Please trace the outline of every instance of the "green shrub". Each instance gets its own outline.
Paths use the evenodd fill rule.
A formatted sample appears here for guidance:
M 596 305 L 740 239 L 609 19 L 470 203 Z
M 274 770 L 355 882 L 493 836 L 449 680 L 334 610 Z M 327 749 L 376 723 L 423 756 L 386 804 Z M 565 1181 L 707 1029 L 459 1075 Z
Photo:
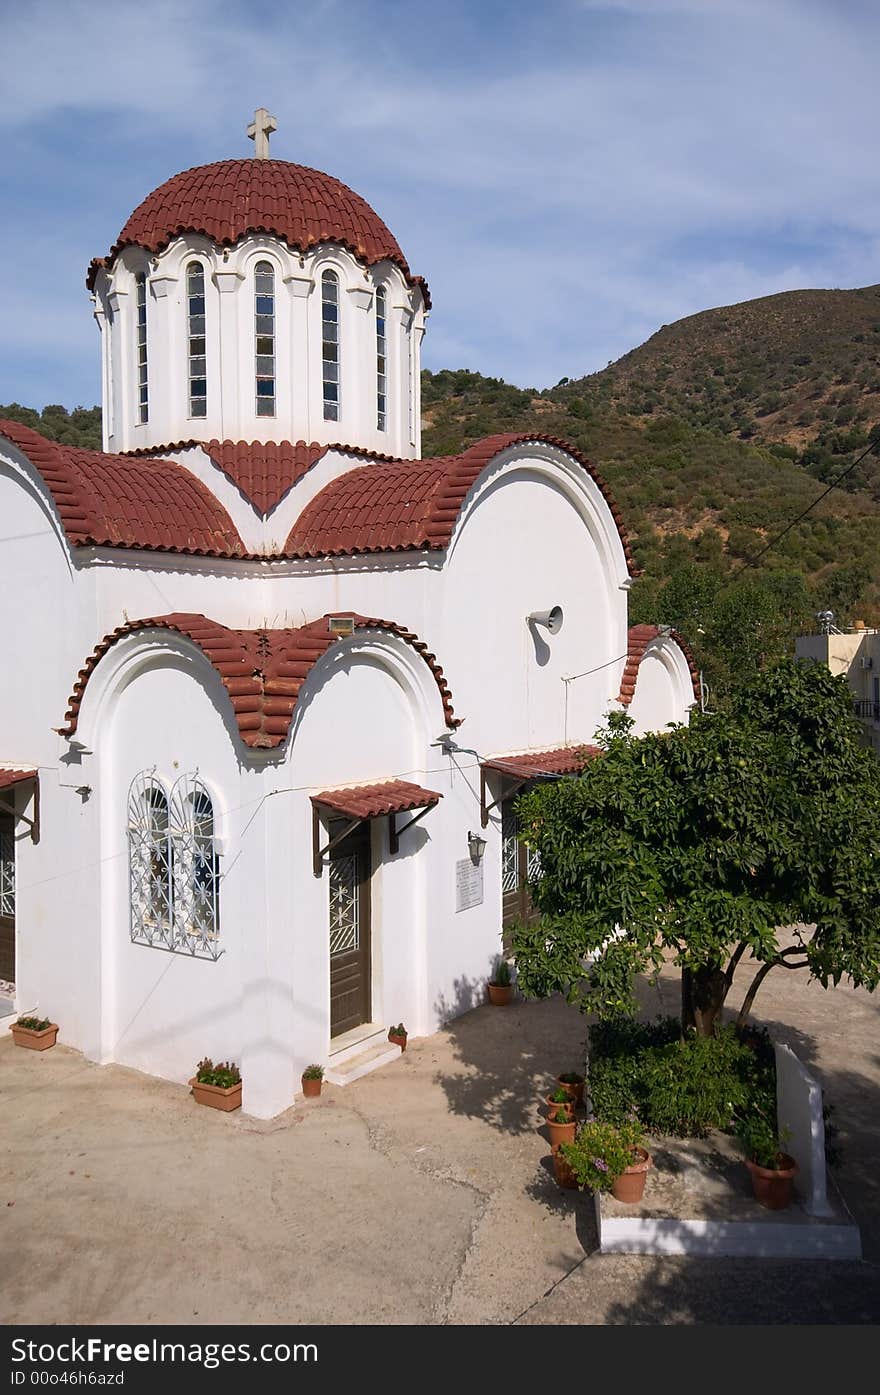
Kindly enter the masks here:
M 606 1121 L 620 1124 L 634 1111 L 649 1133 L 696 1137 L 712 1129 L 730 1129 L 739 1120 L 754 1112 L 772 1113 L 775 1109 L 775 1072 L 772 1051 L 765 1033 L 753 1029 L 746 1038 L 740 1037 L 732 1026 L 722 1028 L 715 1037 L 701 1038 L 692 1033 L 682 1039 L 676 1018 L 664 1018 L 654 1023 L 612 1022 L 591 1027 L 590 1094 L 595 1115 Z

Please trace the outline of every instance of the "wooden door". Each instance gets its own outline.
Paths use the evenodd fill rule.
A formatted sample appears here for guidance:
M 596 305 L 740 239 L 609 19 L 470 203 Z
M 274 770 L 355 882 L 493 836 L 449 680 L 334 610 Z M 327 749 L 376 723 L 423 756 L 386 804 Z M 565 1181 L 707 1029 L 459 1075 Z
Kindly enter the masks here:
M 368 821 L 361 824 L 331 851 L 329 866 L 330 899 L 329 924 L 331 1037 L 336 1037 L 371 1019 L 370 852 L 370 825 Z M 333 823 L 329 833 L 333 837 Z
M 534 923 L 539 917 L 529 893 L 528 882 L 537 875 L 536 859 L 518 839 L 519 824 L 514 810 L 515 798 L 502 801 L 502 930 L 506 932 L 516 923 Z M 506 953 L 509 949 L 509 935 L 505 933 L 502 941 Z
M 15 983 L 15 861 L 14 820 L 10 815 L 2 814 L 0 818 L 0 979 Z

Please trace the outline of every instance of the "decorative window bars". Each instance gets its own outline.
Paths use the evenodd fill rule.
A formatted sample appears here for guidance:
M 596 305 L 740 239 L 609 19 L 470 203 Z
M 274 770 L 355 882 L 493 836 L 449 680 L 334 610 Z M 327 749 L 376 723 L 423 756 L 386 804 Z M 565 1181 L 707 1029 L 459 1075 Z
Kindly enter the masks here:
M 520 884 L 519 861 L 519 845 L 517 837 L 518 825 L 515 814 L 506 800 L 502 808 L 502 856 L 501 860 L 502 882 L 502 892 L 516 891 Z
M 255 268 L 255 372 L 256 416 L 274 417 L 276 413 L 276 328 L 275 305 L 275 275 L 273 265 L 267 261 L 259 261 Z
M 187 270 L 187 340 L 189 417 L 202 418 L 207 415 L 206 334 L 205 274 L 202 264 L 196 261 L 189 264 Z
M 359 859 L 356 853 L 349 856 L 331 859 L 329 867 L 330 917 L 330 957 L 358 950 L 360 945 L 359 934 Z
M 339 282 L 335 271 L 325 270 L 322 276 L 322 368 L 323 394 L 323 416 L 325 420 L 339 421 L 340 397 L 340 351 L 339 328 Z
M 387 412 L 387 354 L 386 331 L 386 293 L 384 287 L 378 287 L 375 295 L 376 315 L 377 392 L 377 426 L 380 431 L 386 430 Z
M 148 365 L 147 350 L 147 310 L 146 277 L 145 273 L 138 273 L 135 278 L 136 294 L 135 298 L 136 314 L 137 377 L 138 389 L 138 419 L 141 424 L 147 423 L 149 416 Z
M 203 958 L 217 959 L 221 952 L 219 945 L 219 857 L 216 849 L 213 805 L 207 790 L 194 774 L 182 776 L 173 787 L 169 798 L 160 782 L 151 773 L 142 773 L 133 780 L 129 793 L 128 816 L 130 935 L 132 942 Z
M 0 916 L 15 917 L 15 850 L 14 833 L 10 830 L 1 830 L 0 835 Z

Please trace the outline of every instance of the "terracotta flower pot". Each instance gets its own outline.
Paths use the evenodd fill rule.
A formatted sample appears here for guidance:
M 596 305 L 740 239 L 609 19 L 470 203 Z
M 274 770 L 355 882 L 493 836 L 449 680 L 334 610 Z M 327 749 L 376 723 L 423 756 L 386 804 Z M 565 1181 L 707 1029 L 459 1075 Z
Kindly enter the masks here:
M 554 1101 L 550 1096 L 544 1097 L 544 1103 L 551 1115 L 556 1113 L 561 1109 L 565 1111 L 570 1119 L 574 1119 L 574 1101 L 569 1097 L 565 1102 Z
M 498 985 L 490 982 L 487 986 L 490 1003 L 497 1006 L 505 1006 L 511 1004 L 513 993 L 513 985 Z
M 556 1080 L 557 1087 L 566 1091 L 572 1098 L 576 1106 L 583 1106 L 585 1082 L 584 1077 L 579 1077 L 577 1082 L 564 1081 L 561 1077 L 557 1075 Z
M 570 1118 L 568 1122 L 561 1124 L 555 1122 L 555 1115 L 552 1111 L 548 1118 L 547 1123 L 552 1151 L 555 1155 L 561 1143 L 569 1143 L 574 1141 L 577 1126 L 574 1119 Z
M 11 1032 L 15 1045 L 33 1050 L 42 1051 L 50 1048 L 55 1045 L 59 1029 L 58 1024 L 50 1024 L 45 1029 L 37 1030 L 16 1024 L 11 1025 Z
M 780 1169 L 769 1169 L 761 1166 L 748 1158 L 745 1163 L 750 1171 L 755 1198 L 765 1208 L 774 1210 L 785 1209 L 791 1204 L 794 1177 L 797 1170 L 797 1163 L 789 1154 L 779 1154 Z
M 640 1159 L 628 1167 L 623 1174 L 612 1183 L 612 1194 L 616 1200 L 630 1204 L 638 1203 L 642 1198 L 645 1187 L 647 1172 L 652 1165 L 651 1155 L 644 1148 L 636 1148 Z
M 389 1040 L 391 1043 L 399 1046 L 402 1052 L 406 1050 L 407 1038 L 407 1034 L 400 1035 L 389 1031 Z
M 323 1082 L 322 1078 L 306 1077 L 302 1077 L 302 1090 L 305 1097 L 316 1097 L 320 1096 Z
M 194 1097 L 197 1103 L 226 1112 L 231 1112 L 241 1107 L 242 1101 L 242 1082 L 228 1087 L 220 1087 L 201 1082 L 195 1077 L 189 1081 Z
M 566 1189 L 577 1189 L 579 1185 L 576 1175 L 560 1151 L 554 1151 L 553 1156 L 553 1166 L 555 1179 L 559 1186 Z

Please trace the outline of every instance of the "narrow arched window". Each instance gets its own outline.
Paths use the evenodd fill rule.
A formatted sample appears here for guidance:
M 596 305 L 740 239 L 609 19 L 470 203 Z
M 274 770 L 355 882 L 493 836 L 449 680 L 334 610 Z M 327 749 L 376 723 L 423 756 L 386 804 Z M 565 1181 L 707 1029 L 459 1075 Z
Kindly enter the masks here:
M 135 778 L 129 791 L 128 828 L 130 912 L 130 934 L 132 941 L 167 948 L 173 948 L 174 899 L 173 894 L 173 855 L 171 842 L 168 798 L 162 786 L 151 775 L 143 774 Z
M 149 409 L 147 342 L 147 312 L 146 273 L 140 273 L 135 276 L 136 294 L 135 299 L 136 313 L 137 382 L 138 386 L 138 419 L 141 424 L 148 422 Z
M 193 418 L 205 417 L 207 413 L 206 334 L 205 275 L 201 262 L 191 262 L 187 269 L 187 338 L 189 415 Z
M 339 328 L 339 282 L 335 271 L 327 270 L 322 275 L 322 367 L 323 389 L 323 416 L 325 420 L 339 421 L 340 401 L 340 351 Z
M 262 260 L 255 266 L 255 383 L 257 416 L 274 417 L 276 413 L 276 328 L 275 305 L 275 275 L 272 263 Z
M 213 804 L 207 789 L 195 775 L 180 777 L 172 792 L 172 835 L 174 846 L 174 907 L 176 947 L 183 951 L 215 957 L 218 953 L 219 919 L 219 860 L 216 848 Z
M 378 287 L 376 291 L 376 344 L 377 366 L 377 426 L 380 431 L 386 430 L 387 414 L 387 367 L 386 344 L 386 293 L 384 287 Z

